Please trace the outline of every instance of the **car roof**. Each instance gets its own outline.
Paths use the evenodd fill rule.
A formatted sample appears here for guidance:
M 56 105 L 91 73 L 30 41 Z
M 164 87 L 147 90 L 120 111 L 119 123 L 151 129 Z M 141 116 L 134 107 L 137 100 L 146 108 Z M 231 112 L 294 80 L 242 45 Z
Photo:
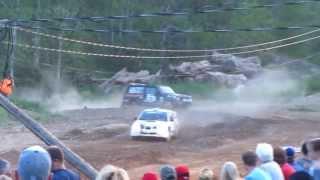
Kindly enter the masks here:
M 129 86 L 148 86 L 146 84 L 138 83 L 130 83 Z
M 168 109 L 156 108 L 151 108 L 149 109 L 145 109 L 141 112 L 163 112 L 170 113 L 174 113 L 176 112 Z

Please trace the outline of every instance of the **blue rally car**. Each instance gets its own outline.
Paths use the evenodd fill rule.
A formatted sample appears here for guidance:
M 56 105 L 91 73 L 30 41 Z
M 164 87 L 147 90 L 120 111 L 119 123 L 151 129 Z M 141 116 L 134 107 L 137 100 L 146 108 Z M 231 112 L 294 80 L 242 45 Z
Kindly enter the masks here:
M 175 107 L 187 107 L 191 105 L 192 103 L 192 96 L 188 95 L 180 94 L 176 93 L 172 88 L 168 86 L 158 85 L 149 85 L 145 84 L 131 83 L 127 88 L 124 97 L 123 96 L 122 106 L 139 105 L 153 106 L 168 107 L 166 108 Z

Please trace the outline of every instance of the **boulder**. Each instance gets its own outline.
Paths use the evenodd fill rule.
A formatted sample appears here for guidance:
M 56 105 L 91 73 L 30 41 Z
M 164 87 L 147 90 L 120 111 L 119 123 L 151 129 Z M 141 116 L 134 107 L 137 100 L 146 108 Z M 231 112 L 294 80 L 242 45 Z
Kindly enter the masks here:
M 259 58 L 254 56 L 255 57 L 242 58 L 227 54 L 215 54 L 212 56 L 211 63 L 213 64 L 220 65 L 221 69 L 222 72 L 227 73 L 233 73 L 244 74 L 247 78 L 251 78 L 253 77 L 262 71 L 262 67 L 261 62 Z
M 119 75 L 114 81 L 117 84 L 127 84 L 132 82 L 147 83 L 151 82 L 152 81 L 156 80 L 160 73 L 159 72 L 156 74 L 150 74 L 150 72 L 146 70 L 141 70 L 143 71 L 135 72 L 130 72 L 126 71 Z
M 233 88 L 240 86 L 238 85 L 243 85 L 247 80 L 246 76 L 245 76 L 242 74 L 227 74 L 220 72 L 207 72 L 209 79 L 214 82 L 218 84 L 219 85 L 228 87 Z
M 175 72 L 177 73 L 184 74 L 192 74 L 194 75 L 211 70 L 214 68 L 216 68 L 216 66 L 211 65 L 209 61 L 205 60 L 201 61 L 195 62 L 184 62 L 181 64 L 177 66 L 170 66 L 170 69 Z

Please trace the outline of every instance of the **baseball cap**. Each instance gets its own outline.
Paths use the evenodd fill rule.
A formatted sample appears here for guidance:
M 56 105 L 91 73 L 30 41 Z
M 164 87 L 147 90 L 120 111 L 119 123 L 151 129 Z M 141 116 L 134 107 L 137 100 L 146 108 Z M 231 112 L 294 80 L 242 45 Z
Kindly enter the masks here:
M 18 171 L 19 179 L 22 180 L 47 180 L 48 177 L 50 173 L 51 165 L 51 159 L 49 153 L 43 148 L 39 146 L 32 146 L 28 148 L 24 149 L 20 155 L 18 165 Z

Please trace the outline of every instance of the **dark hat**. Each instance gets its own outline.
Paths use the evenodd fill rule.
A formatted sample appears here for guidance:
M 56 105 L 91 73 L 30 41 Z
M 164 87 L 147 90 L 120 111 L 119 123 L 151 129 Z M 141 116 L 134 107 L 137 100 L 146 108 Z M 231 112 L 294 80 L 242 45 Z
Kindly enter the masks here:
M 289 148 L 286 148 L 285 152 L 286 151 L 287 158 L 288 157 L 293 157 L 295 154 L 295 150 L 291 147 L 287 147 Z
M 4 174 L 8 172 L 10 168 L 10 164 L 7 160 L 1 159 L 0 160 L 0 175 L 3 174 Z
M 175 168 L 173 166 L 169 165 L 165 165 L 161 167 L 160 170 L 160 175 L 162 180 L 175 180 L 177 179 L 176 174 Z

